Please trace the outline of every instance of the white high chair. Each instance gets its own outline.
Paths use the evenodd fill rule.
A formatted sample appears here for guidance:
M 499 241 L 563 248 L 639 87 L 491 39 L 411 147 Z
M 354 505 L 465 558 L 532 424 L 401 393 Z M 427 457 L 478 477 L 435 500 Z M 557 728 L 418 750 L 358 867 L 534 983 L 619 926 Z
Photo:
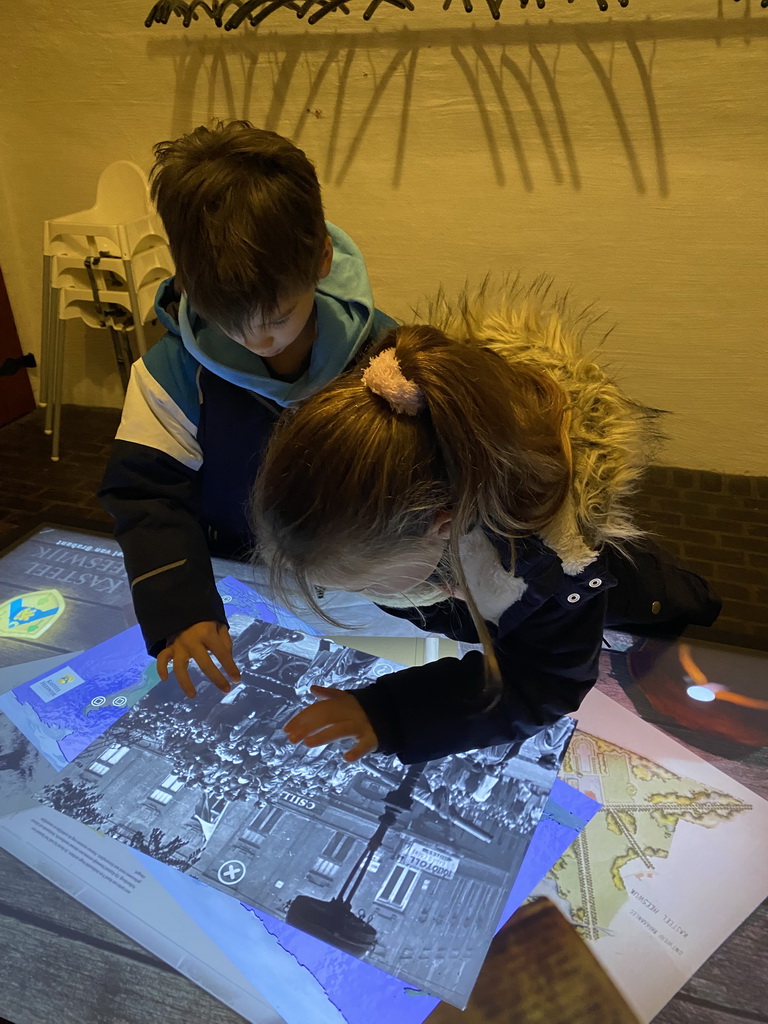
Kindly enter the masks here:
M 139 357 L 147 350 L 143 325 L 154 318 L 154 296 L 159 282 L 173 274 L 173 264 L 160 218 L 151 206 L 147 179 L 140 167 L 128 161 L 118 161 L 105 168 L 99 179 L 95 206 L 86 210 L 44 222 L 40 405 L 46 407 L 45 432 L 52 435 L 52 461 L 59 458 L 60 418 L 63 377 L 66 320 L 79 318 L 91 326 L 109 328 L 123 385 L 127 385 L 128 371 L 134 356 L 129 339 L 129 331 L 133 332 Z

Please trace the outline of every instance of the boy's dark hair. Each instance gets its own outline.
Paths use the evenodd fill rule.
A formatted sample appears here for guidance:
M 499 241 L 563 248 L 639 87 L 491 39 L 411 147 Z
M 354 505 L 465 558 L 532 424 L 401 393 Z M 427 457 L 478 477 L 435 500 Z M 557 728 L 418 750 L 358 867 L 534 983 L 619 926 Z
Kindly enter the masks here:
M 227 331 L 244 332 L 257 314 L 267 320 L 274 313 L 283 299 L 317 284 L 327 232 L 320 189 L 315 170 L 303 151 L 277 133 L 253 127 L 248 121 L 237 120 L 200 127 L 176 140 L 161 142 L 154 146 L 155 163 L 151 173 L 151 194 L 167 232 L 176 267 L 177 283 L 187 294 L 194 309 Z

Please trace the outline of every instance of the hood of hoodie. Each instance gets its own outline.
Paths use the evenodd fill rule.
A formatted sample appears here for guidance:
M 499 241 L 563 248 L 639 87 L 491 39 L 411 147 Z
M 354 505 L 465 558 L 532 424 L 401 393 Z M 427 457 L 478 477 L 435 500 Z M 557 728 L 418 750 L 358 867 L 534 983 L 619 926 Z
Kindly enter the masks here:
M 317 336 L 312 348 L 309 367 L 297 381 L 287 382 L 272 378 L 263 359 L 230 338 L 219 327 L 210 324 L 196 314 L 183 294 L 179 305 L 178 328 L 185 347 L 202 365 L 221 378 L 273 401 L 281 406 L 289 406 L 304 399 L 324 386 L 341 372 L 369 335 L 373 325 L 374 309 L 373 297 L 363 256 L 351 238 L 336 226 L 326 223 L 333 245 L 333 259 L 330 273 L 320 281 L 316 290 Z

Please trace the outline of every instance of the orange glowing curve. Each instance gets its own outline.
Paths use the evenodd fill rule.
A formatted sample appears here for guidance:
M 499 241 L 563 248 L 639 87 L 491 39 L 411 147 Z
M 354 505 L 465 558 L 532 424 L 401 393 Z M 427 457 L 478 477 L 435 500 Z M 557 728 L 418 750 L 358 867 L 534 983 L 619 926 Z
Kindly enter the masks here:
M 744 695 L 728 691 L 717 691 L 714 695 L 716 700 L 722 700 L 746 707 L 763 710 L 768 710 L 768 701 L 755 698 L 751 698 Z
M 705 674 L 698 666 L 693 659 L 689 644 L 679 644 L 679 659 L 682 666 L 690 678 L 697 684 L 703 686 L 707 686 L 709 682 Z
M 768 701 L 753 698 L 725 689 L 712 689 L 708 679 L 704 673 L 694 661 L 689 644 L 679 644 L 679 661 L 689 677 L 697 684 L 711 689 L 716 700 L 720 700 L 755 709 L 768 710 Z

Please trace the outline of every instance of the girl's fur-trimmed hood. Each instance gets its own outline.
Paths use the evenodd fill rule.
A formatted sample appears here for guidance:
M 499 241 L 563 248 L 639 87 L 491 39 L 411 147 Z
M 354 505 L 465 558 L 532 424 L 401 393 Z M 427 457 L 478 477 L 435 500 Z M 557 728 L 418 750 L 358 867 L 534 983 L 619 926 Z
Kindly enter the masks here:
M 473 297 L 467 291 L 455 306 L 450 306 L 441 294 L 421 319 L 453 337 L 486 347 L 511 361 L 520 361 L 552 377 L 566 394 L 568 401 L 565 436 L 570 444 L 573 472 L 569 496 L 553 520 L 539 533 L 544 542 L 557 553 L 567 574 L 576 575 L 591 563 L 604 543 L 620 544 L 642 533 L 634 523 L 627 502 L 662 437 L 657 425 L 658 411 L 631 401 L 594 358 L 594 349 L 605 340 L 605 333 L 586 355 L 584 351 L 585 335 L 600 318 L 591 307 L 577 313 L 566 296 L 551 295 L 552 280 L 541 276 L 527 289 L 516 281 L 490 289 L 488 280 Z

